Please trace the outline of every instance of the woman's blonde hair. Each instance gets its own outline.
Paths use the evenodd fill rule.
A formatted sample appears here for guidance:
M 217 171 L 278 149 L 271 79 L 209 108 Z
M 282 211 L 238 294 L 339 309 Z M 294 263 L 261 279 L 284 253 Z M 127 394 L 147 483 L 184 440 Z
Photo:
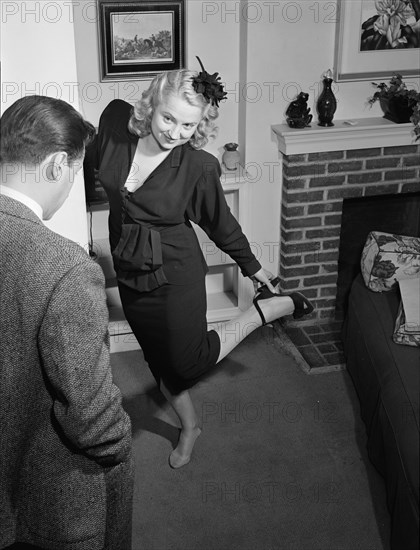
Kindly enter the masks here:
M 217 128 L 214 121 L 218 118 L 218 107 L 208 103 L 201 93 L 196 93 L 192 85 L 192 79 L 199 74 L 195 71 L 181 69 L 162 73 L 156 76 L 152 81 L 148 89 L 143 92 L 141 99 L 135 103 L 128 125 L 129 131 L 141 137 L 149 135 L 151 131 L 151 122 L 156 106 L 171 94 L 180 96 L 184 99 L 191 105 L 202 109 L 202 118 L 189 142 L 194 149 L 201 149 L 208 143 L 209 139 L 217 135 Z

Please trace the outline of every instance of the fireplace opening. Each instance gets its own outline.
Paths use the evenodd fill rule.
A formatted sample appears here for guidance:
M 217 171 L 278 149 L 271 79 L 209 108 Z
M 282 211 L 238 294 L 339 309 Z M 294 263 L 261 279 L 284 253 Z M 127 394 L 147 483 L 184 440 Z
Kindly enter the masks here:
M 344 199 L 343 201 L 338 263 L 338 270 L 335 312 L 336 319 L 343 319 L 346 313 L 348 297 L 352 282 L 360 270 L 360 259 L 365 242 L 370 231 L 382 231 L 388 233 L 420 237 L 420 192 L 396 195 L 364 196 L 366 197 Z

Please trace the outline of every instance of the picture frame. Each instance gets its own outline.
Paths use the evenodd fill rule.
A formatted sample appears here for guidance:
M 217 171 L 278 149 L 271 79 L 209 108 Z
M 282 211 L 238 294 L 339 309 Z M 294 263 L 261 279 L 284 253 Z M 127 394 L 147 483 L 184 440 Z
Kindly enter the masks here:
M 407 25 L 420 25 L 420 3 L 411 16 L 408 7 L 405 13 L 396 13 L 393 17 L 389 13 L 380 12 L 374 0 L 338 0 L 338 18 L 336 30 L 336 40 L 334 77 L 337 82 L 344 81 L 358 81 L 382 78 L 389 78 L 396 73 L 400 74 L 404 77 L 415 77 L 420 75 L 420 49 L 418 34 L 407 35 L 407 30 L 411 32 Z M 400 16 L 404 17 L 407 26 L 403 27 L 397 23 L 402 20 Z M 401 3 L 399 9 L 401 10 L 406 6 Z M 384 1 L 392 4 L 392 0 Z
M 185 68 L 185 49 L 186 9 L 185 0 L 97 0 L 98 26 L 100 61 L 100 81 L 124 81 L 129 79 L 144 80 L 152 78 L 160 72 Z

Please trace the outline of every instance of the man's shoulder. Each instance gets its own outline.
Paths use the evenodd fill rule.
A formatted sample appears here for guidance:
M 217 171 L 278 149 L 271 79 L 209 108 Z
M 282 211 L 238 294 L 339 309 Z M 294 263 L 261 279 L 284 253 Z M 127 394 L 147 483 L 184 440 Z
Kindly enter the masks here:
M 59 252 L 64 252 L 65 254 L 78 261 L 90 261 L 89 256 L 81 245 L 83 243 L 77 243 L 74 241 L 55 232 L 44 226 L 44 238 L 48 239 L 51 243 L 53 245 L 53 249 Z
M 102 270 L 90 257 L 83 247 L 87 243 L 77 243 L 63 236 L 52 231 L 48 228 L 44 226 L 42 233 L 42 237 L 48 244 L 48 261 L 54 263 L 56 272 L 64 274 L 70 271 L 77 266 L 83 265 L 83 268 L 94 273 L 96 271 L 102 275 Z
M 93 263 L 84 249 L 81 245 L 86 243 L 77 243 L 51 230 L 42 223 L 34 223 L 32 220 L 13 217 L 3 228 L 3 235 L 7 235 L 9 254 L 19 254 L 21 263 L 36 264 L 41 270 L 43 265 L 51 273 L 55 272 L 62 273 L 81 263 Z

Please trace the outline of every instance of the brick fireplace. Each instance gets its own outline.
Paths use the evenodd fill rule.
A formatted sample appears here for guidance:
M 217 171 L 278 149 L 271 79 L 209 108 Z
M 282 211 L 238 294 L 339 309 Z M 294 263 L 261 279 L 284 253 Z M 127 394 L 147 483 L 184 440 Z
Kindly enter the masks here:
M 283 328 L 304 358 L 311 370 L 341 368 L 344 363 L 341 341 L 342 318 L 336 311 L 336 298 L 339 248 L 343 200 L 348 198 L 407 193 L 420 190 L 420 146 L 412 143 L 411 124 L 393 124 L 384 119 L 359 119 L 354 126 L 338 120 L 332 128 L 322 128 L 313 123 L 312 127 L 301 130 L 291 129 L 286 125 L 273 126 L 282 160 L 282 193 L 280 259 L 281 291 L 300 290 L 315 303 L 316 309 L 311 318 L 299 323 L 290 321 L 284 324 Z

